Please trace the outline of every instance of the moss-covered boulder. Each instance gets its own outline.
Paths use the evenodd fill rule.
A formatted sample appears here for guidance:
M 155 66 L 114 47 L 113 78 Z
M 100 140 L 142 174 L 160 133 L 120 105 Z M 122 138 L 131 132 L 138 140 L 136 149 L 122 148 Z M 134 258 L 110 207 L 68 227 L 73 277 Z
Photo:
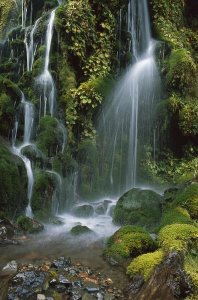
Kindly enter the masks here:
M 29 233 L 37 233 L 43 230 L 44 228 L 44 226 L 40 223 L 37 221 L 33 219 L 31 219 L 23 215 L 22 215 L 18 217 L 16 222 L 19 228 L 23 231 Z
M 118 201 L 113 214 L 113 220 L 115 224 L 122 225 L 128 225 L 126 224 L 145 226 L 143 227 L 151 228 L 155 227 L 159 223 L 161 216 L 161 205 L 162 197 L 158 194 L 153 191 L 149 190 L 143 190 L 135 188 L 129 191 L 122 196 Z
M 193 221 L 190 216 L 187 210 L 181 207 L 175 207 L 177 208 L 167 210 L 164 214 L 163 214 L 160 226 L 163 227 L 167 225 L 174 224 L 193 224 Z
M 190 224 L 171 224 L 173 225 L 168 225 L 162 228 L 159 232 L 158 241 L 160 246 L 167 251 L 180 251 L 184 253 L 191 249 L 192 245 L 197 249 L 198 249 L 198 227 L 195 226 Z
M 0 142 L 0 212 L 4 212 L 7 216 L 11 218 L 15 215 L 21 213 L 19 212 L 24 211 L 28 203 L 27 196 L 27 175 L 25 167 L 22 161 L 10 153 L 6 146 Z
M 178 193 L 174 200 L 172 204 L 172 207 L 176 206 L 180 206 L 184 208 L 188 211 L 190 215 L 193 219 L 197 219 L 198 217 L 198 184 L 196 183 L 192 183 L 192 184 L 187 186 L 185 189 Z
M 114 235 L 109 238 L 106 245 L 106 249 L 104 251 L 104 255 L 106 259 L 110 261 L 112 258 L 119 262 L 120 262 L 124 259 L 125 259 L 139 255 L 139 254 L 148 252 L 154 249 L 155 248 L 155 244 L 152 239 L 148 232 L 143 229 L 144 228 L 128 225 L 130 226 L 124 226 L 114 233 Z
M 132 261 L 128 267 L 127 270 L 127 274 L 132 278 L 138 274 L 142 276 L 143 276 L 144 280 L 148 280 L 157 265 L 158 265 L 162 262 L 164 255 L 163 251 L 162 250 L 158 250 L 154 252 L 141 255 L 132 260 Z
M 75 206 L 72 210 L 72 214 L 78 217 L 82 217 L 82 218 L 86 217 L 84 218 L 92 217 L 94 213 L 94 210 L 92 206 L 88 204 L 83 204 L 85 205 L 80 205 L 76 207 Z
M 93 231 L 86 226 L 81 225 L 77 225 L 71 229 L 70 232 L 72 235 L 77 236 L 81 236 L 81 235 L 93 233 Z

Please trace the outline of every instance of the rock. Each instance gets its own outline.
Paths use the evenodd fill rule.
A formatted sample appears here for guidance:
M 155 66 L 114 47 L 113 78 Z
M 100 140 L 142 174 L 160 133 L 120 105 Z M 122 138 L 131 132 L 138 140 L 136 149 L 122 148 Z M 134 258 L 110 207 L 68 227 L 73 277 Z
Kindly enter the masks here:
M 95 213 L 99 214 L 97 215 L 101 215 L 105 214 L 105 213 L 107 209 L 108 208 L 105 208 L 103 204 L 99 204 L 95 209 Z
M 136 277 L 130 286 L 126 293 L 127 297 L 129 294 L 129 299 L 134 300 L 145 299 L 149 300 L 158 299 L 165 299 L 169 300 L 180 299 L 184 299 L 193 292 L 193 286 L 189 278 L 183 269 L 183 258 L 179 253 L 175 252 L 169 254 L 164 260 L 156 269 L 150 279 L 142 285 L 141 278 Z
M 23 215 L 22 215 L 17 219 L 17 223 L 19 227 L 19 228 L 25 232 L 30 233 L 36 233 L 41 232 L 44 228 L 43 224 L 39 223 L 37 220 L 29 218 Z
M 86 291 L 89 293 L 95 293 L 99 292 L 99 288 L 95 287 L 86 287 Z
M 130 294 L 136 294 L 140 289 L 144 283 L 144 278 L 142 276 L 138 275 L 136 275 L 133 279 L 133 281 L 129 289 L 130 290 Z
M 41 294 L 37 294 L 37 300 L 46 300 L 46 299 L 45 295 Z
M 3 267 L 2 271 L 8 273 L 16 273 L 18 268 L 18 266 L 17 262 L 13 260 L 14 261 L 9 262 L 5 267 Z
M 82 296 L 82 300 L 93 300 L 96 298 L 91 295 L 87 293 L 86 293 Z
M 0 239 L 10 239 L 14 236 L 14 232 L 15 228 L 14 227 L 10 222 L 9 220 L 5 219 L 0 219 Z
M 94 210 L 92 206 L 87 204 L 79 206 L 78 206 L 74 208 L 73 207 L 72 214 L 78 217 L 84 217 L 82 218 L 86 217 L 84 218 L 92 217 L 94 213 Z
M 115 224 L 122 225 L 137 225 L 149 228 L 150 229 L 154 228 L 155 226 L 159 224 L 161 216 L 162 196 L 161 196 L 153 191 L 149 190 L 143 190 L 136 188 L 134 188 L 123 195 L 118 201 L 114 210 L 113 216 L 113 220 Z
M 78 225 L 77 225 L 71 229 L 70 233 L 73 235 L 79 235 L 93 233 L 93 231 L 86 226 Z
M 66 259 L 63 257 L 62 257 L 58 258 L 59 259 L 53 261 L 52 266 L 53 267 L 58 268 L 56 269 L 61 269 L 66 268 L 71 266 L 71 260 L 70 258 Z
M 71 282 L 68 280 L 62 275 L 60 275 L 59 278 L 59 283 L 63 285 L 68 288 L 71 287 L 72 287 L 72 282 Z
M 98 294 L 96 295 L 98 300 L 104 300 L 104 296 L 100 293 L 96 293 Z

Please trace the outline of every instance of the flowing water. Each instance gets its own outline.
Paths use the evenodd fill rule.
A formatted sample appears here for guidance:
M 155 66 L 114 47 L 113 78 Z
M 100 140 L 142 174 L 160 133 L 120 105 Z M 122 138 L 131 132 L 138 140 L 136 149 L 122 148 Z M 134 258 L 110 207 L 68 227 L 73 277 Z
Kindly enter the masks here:
M 151 37 L 148 9 L 146 0 L 142 0 L 138 1 L 130 0 L 128 6 L 128 14 L 127 21 L 128 31 L 131 36 L 131 41 L 129 45 L 129 50 L 133 58 L 133 62 L 126 72 L 119 81 L 111 97 L 104 106 L 99 120 L 98 129 L 101 144 L 103 148 L 102 153 L 106 154 L 104 162 L 101 162 L 108 171 L 106 179 L 109 187 L 110 193 L 119 195 L 138 184 L 138 176 L 139 160 L 141 157 L 141 153 L 146 145 L 153 145 L 153 138 L 152 125 L 154 113 L 154 105 L 158 97 L 159 85 L 159 77 L 154 57 L 155 43 Z

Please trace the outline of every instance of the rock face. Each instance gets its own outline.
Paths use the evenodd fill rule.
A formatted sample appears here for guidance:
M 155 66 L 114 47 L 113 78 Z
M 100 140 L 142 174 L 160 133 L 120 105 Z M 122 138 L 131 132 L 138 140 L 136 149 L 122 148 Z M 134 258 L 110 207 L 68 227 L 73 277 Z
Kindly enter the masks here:
M 146 283 L 142 284 L 141 278 L 134 278 L 134 279 L 127 293 L 130 297 L 127 299 L 136 300 L 154 300 L 152 299 L 165 300 L 163 299 L 169 300 L 180 299 L 180 300 L 184 299 L 193 292 L 193 286 L 189 278 L 186 274 L 183 269 L 183 261 L 181 256 L 176 252 L 169 254 L 165 259 L 162 264 L 157 267 L 154 273 L 151 277 Z
M 134 188 L 123 195 L 118 201 L 113 214 L 113 220 L 116 224 L 123 225 L 138 225 L 143 226 L 148 228 L 152 228 L 159 223 L 161 216 L 161 205 L 162 197 L 158 194 L 153 191 L 149 190 L 142 190 Z

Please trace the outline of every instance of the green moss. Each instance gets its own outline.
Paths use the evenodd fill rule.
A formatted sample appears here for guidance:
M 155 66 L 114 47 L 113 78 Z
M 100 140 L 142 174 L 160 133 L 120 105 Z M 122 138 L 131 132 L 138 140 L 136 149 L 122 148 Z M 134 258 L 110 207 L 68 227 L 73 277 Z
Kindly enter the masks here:
M 198 263 L 198 259 L 197 254 L 196 252 L 196 256 L 194 256 L 190 255 L 190 254 L 185 257 L 184 264 L 184 269 L 186 273 L 191 279 L 192 282 L 194 286 L 194 290 L 193 295 L 190 296 L 185 299 L 191 300 L 195 300 L 198 299 L 198 267 L 197 269 Z
M 178 194 L 173 202 L 172 206 L 175 207 L 173 206 L 179 205 L 187 209 L 192 218 L 197 219 L 198 217 L 198 185 L 197 183 L 193 183 L 184 189 L 184 191 L 182 191 Z
M 158 240 L 160 246 L 166 250 L 171 251 L 178 251 L 187 252 L 192 242 L 198 240 L 198 228 L 192 225 L 186 224 L 171 224 L 173 225 L 168 225 L 162 228 L 159 233 Z
M 14 0 L 7 1 L 5 0 L 0 0 L 0 38 L 1 36 L 3 31 L 6 25 L 8 20 L 9 14 L 12 8 L 15 4 Z
M 32 229 L 32 224 L 31 220 L 27 217 L 23 215 L 22 215 L 18 217 L 16 222 L 20 228 L 21 229 L 26 232 L 30 232 Z
M 92 232 L 92 230 L 90 230 L 87 226 L 77 225 L 71 229 L 70 233 L 73 235 L 77 236 L 85 234 L 88 234 Z
M 113 220 L 116 224 L 123 225 L 127 224 L 144 226 L 149 228 L 153 228 L 159 223 L 161 216 L 161 196 L 154 192 L 150 190 L 133 189 L 123 195 L 118 201 L 115 208 L 113 215 Z
M 171 209 L 169 210 L 164 213 L 162 217 L 161 224 L 160 226 L 163 227 L 167 225 L 174 224 L 193 224 L 193 220 L 191 219 L 189 214 L 187 210 L 181 207 L 175 207 L 177 208 Z
M 0 211 L 5 213 L 7 216 L 12 218 L 14 214 L 18 214 L 25 209 L 28 201 L 26 196 L 27 190 L 26 191 L 27 185 L 27 174 L 23 162 L 10 153 L 6 146 L 0 143 L 0 199 Z
M 145 281 L 149 279 L 149 278 L 152 274 L 156 266 L 160 264 L 162 262 L 164 255 L 162 250 L 158 250 L 154 252 L 141 255 L 136 258 L 132 260 L 131 264 L 130 264 L 127 269 L 127 273 L 132 279 L 135 275 L 139 274 L 142 275 Z
M 192 93 L 194 84 L 194 79 L 196 76 L 197 72 L 197 68 L 195 63 L 190 53 L 190 52 L 185 49 L 178 49 L 173 51 L 172 51 L 167 63 L 167 74 L 166 76 L 168 85 L 170 88 L 183 93 L 184 94 Z
M 138 255 L 139 254 L 147 252 L 155 248 L 155 245 L 148 232 L 141 228 L 142 227 L 129 226 L 125 226 L 116 231 L 114 235 L 110 237 L 108 241 L 107 242 L 106 248 L 104 252 L 105 257 L 112 257 L 118 260 L 125 258 L 134 257 Z

